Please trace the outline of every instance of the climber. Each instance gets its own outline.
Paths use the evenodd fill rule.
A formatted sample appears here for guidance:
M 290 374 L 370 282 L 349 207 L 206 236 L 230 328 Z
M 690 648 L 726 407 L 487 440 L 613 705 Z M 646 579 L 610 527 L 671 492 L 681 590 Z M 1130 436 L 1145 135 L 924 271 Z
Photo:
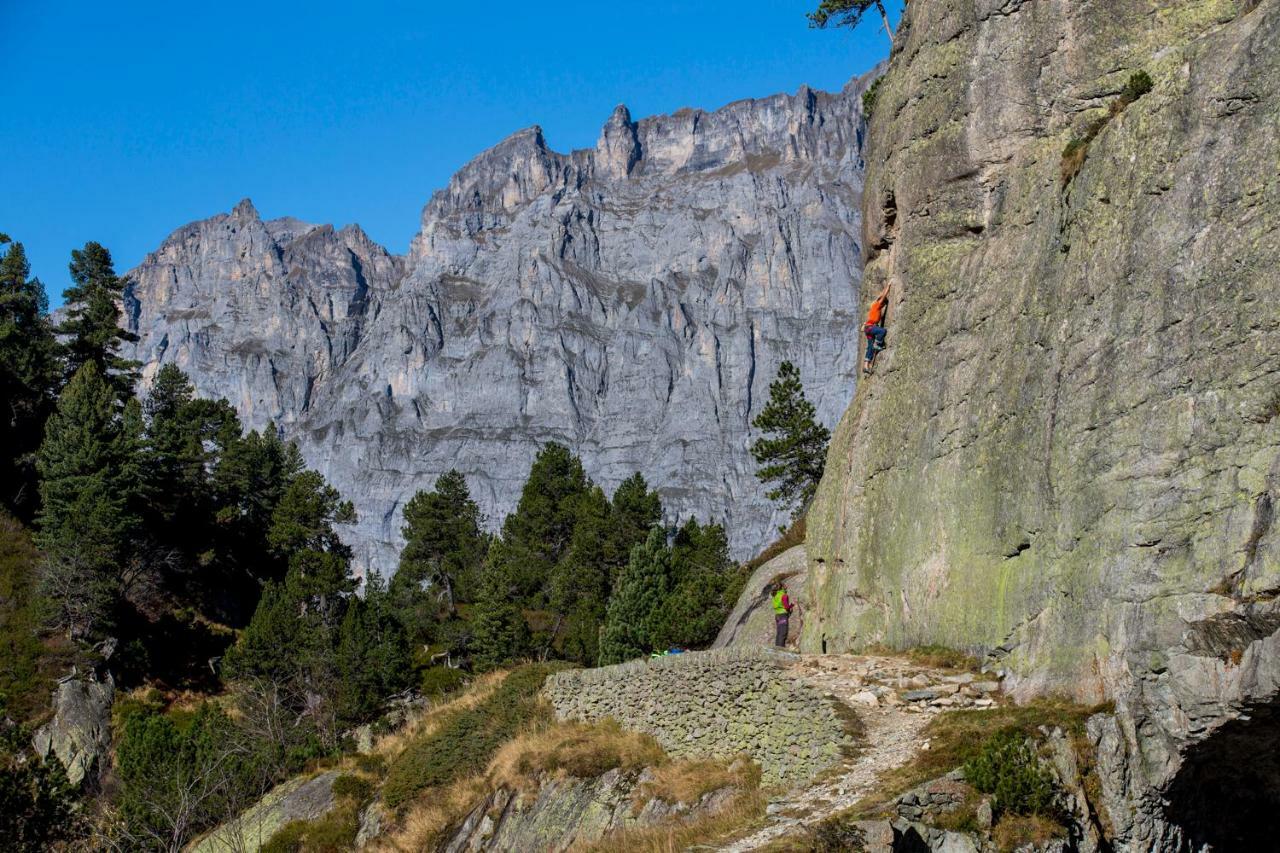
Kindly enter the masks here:
M 771 601 L 775 616 L 775 624 L 776 628 L 775 645 L 780 648 L 786 645 L 789 629 L 789 616 L 792 611 L 793 607 L 785 586 L 782 582 L 776 582 L 771 585 Z
M 871 305 L 863 329 L 867 342 L 863 371 L 864 375 L 870 375 L 877 354 L 885 348 L 886 329 L 884 325 L 886 318 L 890 285 L 886 285 L 884 289 Z

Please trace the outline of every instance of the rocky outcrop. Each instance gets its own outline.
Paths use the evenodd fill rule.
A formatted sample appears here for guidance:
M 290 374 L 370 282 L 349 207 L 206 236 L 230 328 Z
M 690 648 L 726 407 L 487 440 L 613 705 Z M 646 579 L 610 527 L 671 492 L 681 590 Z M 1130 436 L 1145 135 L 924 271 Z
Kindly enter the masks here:
M 255 853 L 269 841 L 275 833 L 287 824 L 294 821 L 313 821 L 327 814 L 336 804 L 333 785 L 339 774 L 335 769 L 309 777 L 297 777 L 277 786 L 240 816 L 210 831 L 188 847 L 191 853 Z
M 114 681 L 109 673 L 98 674 L 91 672 L 87 674 L 71 674 L 61 679 L 54 691 L 52 702 L 54 717 L 34 733 L 33 750 L 41 760 L 54 755 L 65 767 L 69 781 L 76 786 L 85 781 L 94 782 L 105 765 L 111 742 L 111 710 L 114 698 Z
M 892 284 L 888 349 L 836 429 L 824 480 L 807 523 L 812 606 L 804 647 L 936 643 L 982 651 L 999 659 L 1017 696 L 1063 690 L 1084 701 L 1116 700 L 1117 722 L 1102 736 L 1135 816 L 1117 838 L 1128 849 L 1247 849 L 1268 843 L 1250 834 L 1280 807 L 1280 775 L 1268 766 L 1244 771 L 1246 744 L 1273 743 L 1280 678 L 1280 535 L 1273 510 L 1280 496 L 1280 180 L 1269 165 L 1280 157 L 1280 2 L 1197 3 L 913 0 L 907 7 L 871 125 L 864 216 L 867 289 Z M 1155 88 L 1124 108 L 1116 101 L 1132 74 L 1148 72 Z M 1093 136 L 1081 159 L 1063 159 L 1068 142 Z M 1222 785 L 1232 768 L 1251 774 L 1249 784 Z M 1229 811 L 1232 827 L 1211 816 Z
M 800 92 L 636 120 L 621 106 L 609 117 L 595 148 L 562 154 L 549 149 L 538 127 L 516 133 L 465 166 L 427 204 L 407 258 L 392 257 L 353 226 L 341 230 L 284 219 L 263 221 L 247 200 L 230 212 L 177 230 L 133 272 L 125 313 L 147 376 L 171 361 L 190 373 L 201 395 L 228 398 L 252 427 L 275 423 L 357 508 L 361 519 L 351 535 L 360 564 L 394 570 L 404 502 L 449 468 L 459 469 L 494 526 L 513 508 L 537 448 L 548 440 L 565 443 L 582 457 L 589 474 L 609 491 L 637 469 L 660 491 L 669 514 L 724 522 L 737 555 L 755 548 L 783 518 L 757 487 L 748 428 L 782 359 L 798 364 L 821 421 L 833 424 L 853 393 L 858 351 L 856 316 L 861 255 L 858 238 L 862 173 L 861 79 L 839 93 Z
M 610 832 L 631 827 L 644 827 L 676 820 L 687 820 L 717 812 L 735 793 L 734 787 L 708 792 L 693 804 L 670 803 L 647 795 L 645 784 L 652 778 L 650 770 L 626 771 L 615 769 L 591 779 L 546 776 L 532 791 L 518 792 L 502 787 L 479 803 L 439 847 L 444 853 L 463 853 L 467 851 L 563 851 L 600 840 Z
M 589 670 L 570 670 L 550 676 L 543 691 L 560 718 L 592 722 L 611 717 L 627 728 L 647 732 L 673 757 L 730 759 L 744 754 L 760 765 L 766 784 L 798 784 L 837 763 L 855 744 L 833 702 L 780 666 L 792 658 L 749 645 L 733 649 L 689 653 Z
M 789 626 L 789 642 L 796 642 L 802 630 L 804 614 L 808 607 L 806 588 L 807 583 L 807 563 L 803 546 L 795 546 L 758 567 L 748 580 L 738 600 L 714 642 L 713 649 L 739 645 L 755 645 L 770 646 L 775 643 L 775 617 L 767 587 L 774 581 L 783 581 L 794 606 Z

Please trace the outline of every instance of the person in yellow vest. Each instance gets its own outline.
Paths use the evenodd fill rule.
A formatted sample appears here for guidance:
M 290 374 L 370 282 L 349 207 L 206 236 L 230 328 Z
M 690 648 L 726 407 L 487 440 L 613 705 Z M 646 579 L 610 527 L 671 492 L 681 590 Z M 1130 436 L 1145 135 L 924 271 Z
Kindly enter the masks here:
M 789 626 L 789 617 L 793 607 L 784 584 L 776 581 L 772 586 L 771 602 L 775 615 L 775 624 L 776 628 L 775 645 L 779 647 L 784 647 L 788 638 Z

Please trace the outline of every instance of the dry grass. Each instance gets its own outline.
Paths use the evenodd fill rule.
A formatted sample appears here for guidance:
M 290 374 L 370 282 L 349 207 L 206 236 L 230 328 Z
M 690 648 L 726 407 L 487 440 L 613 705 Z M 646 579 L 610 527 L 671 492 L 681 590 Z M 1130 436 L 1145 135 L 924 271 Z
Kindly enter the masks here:
M 879 656 L 903 658 L 918 666 L 931 668 L 978 672 L 981 665 L 979 658 L 967 652 L 940 645 L 934 644 L 902 649 L 895 649 L 879 643 L 866 648 L 866 653 Z
M 767 796 L 757 789 L 740 793 L 715 812 L 702 815 L 687 821 L 677 819 L 671 822 L 653 826 L 628 828 L 611 833 L 594 843 L 573 845 L 571 853 L 615 853 L 622 850 L 631 853 L 676 853 L 697 845 L 726 840 L 756 826 L 764 816 L 767 803 Z
M 798 519 L 776 540 L 764 549 L 761 553 L 745 564 L 748 571 L 753 572 L 762 565 L 778 556 L 791 548 L 804 543 L 806 534 L 806 520 L 803 516 Z
M 489 765 L 486 775 L 491 789 L 505 786 L 511 789 L 525 789 L 537 784 L 543 773 L 582 778 L 593 778 L 615 768 L 630 770 L 661 764 L 667 759 L 662 748 L 650 735 L 624 730 L 612 719 L 593 724 L 563 723 L 524 733 L 500 748 Z
M 670 761 L 651 735 L 626 731 L 611 719 L 593 724 L 569 722 L 544 726 L 524 732 L 499 748 L 483 774 L 458 779 L 446 786 L 430 788 L 412 801 L 398 825 L 371 848 L 380 851 L 415 851 L 428 849 L 486 798 L 502 788 L 522 794 L 533 790 L 546 774 L 593 779 L 612 769 L 636 770 L 646 767 L 654 768 L 655 778 L 637 793 L 642 797 L 692 804 L 711 791 L 734 785 L 744 791 L 724 808 L 725 817 L 698 819 L 685 826 L 659 827 L 612 843 L 641 844 L 640 848 L 609 846 L 592 849 L 682 849 L 642 846 L 672 838 L 671 844 L 694 843 L 698 838 L 693 831 L 720 834 L 741 826 L 745 809 L 753 821 L 764 805 L 742 800 L 743 794 L 754 794 L 760 780 L 760 769 L 749 762 L 737 762 L 733 769 L 715 761 Z
M 478 677 L 466 688 L 448 701 L 433 705 L 398 729 L 378 739 L 374 744 L 373 753 L 389 761 L 401 753 L 409 743 L 423 736 L 427 736 L 434 732 L 449 715 L 456 711 L 472 709 L 489 698 L 506 677 L 507 671 L 497 670 Z
M 418 797 L 395 828 L 377 839 L 366 849 L 383 853 L 390 851 L 418 851 L 434 849 L 435 843 L 448 828 L 455 825 L 490 792 L 484 776 L 474 776 L 458 780 L 444 788 L 431 789 L 428 796 Z
M 1008 815 L 1000 819 L 993 829 L 992 836 L 997 848 L 1004 853 L 1018 849 L 1028 844 L 1039 846 L 1054 839 L 1065 837 L 1066 831 L 1064 827 L 1052 820 L 1039 816 Z
M 762 773 L 759 766 L 748 760 L 739 760 L 730 765 L 714 760 L 686 760 L 670 762 L 654 768 L 652 780 L 642 784 L 642 795 L 648 799 L 657 799 L 669 803 L 694 804 L 707 794 L 730 787 L 738 788 L 744 791 L 758 789 Z

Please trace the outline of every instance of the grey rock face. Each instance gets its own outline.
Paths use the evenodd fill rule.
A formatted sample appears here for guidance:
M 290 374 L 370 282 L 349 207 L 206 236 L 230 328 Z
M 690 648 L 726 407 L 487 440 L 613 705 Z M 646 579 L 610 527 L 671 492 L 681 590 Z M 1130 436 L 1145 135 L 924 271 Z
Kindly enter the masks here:
M 114 682 L 108 673 L 100 678 L 92 675 L 83 676 L 74 675 L 61 679 L 53 694 L 54 718 L 37 730 L 33 738 L 33 750 L 42 759 L 54 756 L 64 765 L 69 780 L 74 786 L 86 779 L 93 781 L 110 749 L 111 734 L 110 719 L 114 693 Z
M 637 469 L 658 489 L 671 515 L 724 522 L 739 556 L 757 547 L 783 519 L 759 490 L 748 452 L 750 424 L 782 359 L 797 363 L 822 421 L 832 424 L 853 393 L 857 352 L 862 123 L 860 97 L 866 80 L 855 80 L 839 94 L 812 90 L 633 121 L 624 106 L 611 115 L 595 148 L 562 154 L 549 150 L 538 127 L 517 133 L 467 164 L 427 205 L 408 257 L 392 257 L 353 226 L 339 231 L 289 219 L 263 222 L 247 201 L 230 213 L 182 227 L 132 272 L 126 322 L 141 338 L 134 353 L 149 374 L 171 361 L 191 374 L 201 395 L 226 396 L 254 428 L 274 422 L 299 443 L 307 460 L 356 503 L 361 519 L 351 537 L 363 564 L 385 571 L 394 570 L 403 503 L 449 468 L 459 469 L 494 526 L 512 509 L 538 446 L 552 439 L 569 445 L 608 492 Z
M 942 643 L 993 654 L 1019 699 L 1060 690 L 1087 702 L 1116 701 L 1117 727 L 1103 735 L 1115 791 L 1132 809 L 1118 809 L 1116 849 L 1264 849 L 1280 800 L 1280 769 L 1267 756 L 1280 739 L 1280 530 L 1274 509 L 1280 498 L 1280 185 L 1271 166 L 1280 154 L 1280 2 L 1203 3 L 914 0 L 908 5 L 871 123 L 864 211 L 868 291 L 892 283 L 887 352 L 834 433 L 827 471 L 807 523 L 812 605 L 802 646 Z M 1114 115 L 1110 106 L 1137 69 L 1149 73 L 1154 89 Z M 1064 185 L 1064 149 L 1102 119 L 1078 172 Z

